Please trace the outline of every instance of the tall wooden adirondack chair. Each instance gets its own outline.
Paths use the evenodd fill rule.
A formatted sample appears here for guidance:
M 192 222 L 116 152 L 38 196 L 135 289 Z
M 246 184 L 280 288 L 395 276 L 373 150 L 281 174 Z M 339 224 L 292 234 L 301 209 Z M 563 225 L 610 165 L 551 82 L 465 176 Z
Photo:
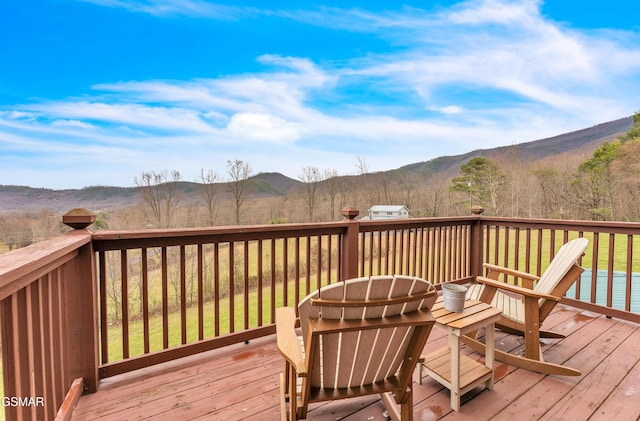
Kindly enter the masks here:
M 555 338 L 564 338 L 561 334 L 541 330 L 542 323 L 574 282 L 584 270 L 578 263 L 590 241 L 584 238 L 578 238 L 568 242 L 561 247 L 541 277 L 491 264 L 484 265 L 488 272 L 486 277 L 478 276 L 476 284 L 471 285 L 467 293 L 467 299 L 474 299 L 489 303 L 502 310 L 503 314 L 496 326 L 502 330 L 523 335 L 525 339 L 524 357 L 522 357 L 496 350 L 495 358 L 503 362 L 541 373 L 563 375 L 581 375 L 581 371 L 565 366 L 543 361 L 540 343 L 540 337 Z M 497 280 L 502 273 L 521 279 L 521 287 Z M 465 337 L 462 342 L 481 352 L 485 346 L 473 338 Z
M 277 345 L 285 361 L 285 369 L 281 376 L 281 411 L 283 420 L 287 419 L 286 400 L 289 400 L 289 419 L 306 418 L 309 403 L 381 393 L 383 403 L 394 420 L 411 420 L 413 411 L 412 392 L 412 375 L 434 323 L 430 310 L 438 295 L 432 284 L 420 278 L 401 276 L 376 276 L 348 280 L 324 287 L 303 299 L 298 306 L 303 337 L 302 342 L 295 331 L 296 318 L 295 309 L 287 307 L 278 308 L 276 314 Z

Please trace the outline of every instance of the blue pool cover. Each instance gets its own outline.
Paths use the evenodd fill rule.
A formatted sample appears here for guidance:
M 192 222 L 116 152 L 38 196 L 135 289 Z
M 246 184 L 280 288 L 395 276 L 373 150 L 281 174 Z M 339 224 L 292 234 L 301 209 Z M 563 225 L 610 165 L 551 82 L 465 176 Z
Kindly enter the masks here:
M 625 311 L 626 291 L 626 272 L 614 271 L 612 275 L 613 290 L 612 303 L 612 308 Z M 569 298 L 576 298 L 582 301 L 590 302 L 591 298 L 592 280 L 592 269 L 586 268 L 581 277 L 580 284 L 580 297 L 575 297 L 576 283 L 572 286 L 565 295 Z M 607 306 L 606 297 L 608 278 L 606 270 L 598 270 L 596 281 L 596 304 Z M 631 279 L 631 312 L 636 313 L 640 313 L 640 273 L 633 272 Z

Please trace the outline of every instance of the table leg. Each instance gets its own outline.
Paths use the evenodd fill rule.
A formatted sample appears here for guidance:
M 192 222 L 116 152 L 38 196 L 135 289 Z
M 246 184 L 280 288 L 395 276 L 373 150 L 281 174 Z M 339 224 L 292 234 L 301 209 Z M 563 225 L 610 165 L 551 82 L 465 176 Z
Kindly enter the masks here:
M 486 326 L 485 331 L 485 341 L 486 345 L 485 360 L 485 366 L 490 369 L 491 369 L 492 373 L 491 377 L 487 380 L 486 385 L 487 390 L 493 390 L 494 379 L 493 378 L 493 373 L 495 362 L 494 358 L 495 336 L 495 323 L 491 323 Z
M 451 351 L 451 406 L 453 410 L 460 411 L 460 341 L 460 337 L 450 332 L 449 340 Z

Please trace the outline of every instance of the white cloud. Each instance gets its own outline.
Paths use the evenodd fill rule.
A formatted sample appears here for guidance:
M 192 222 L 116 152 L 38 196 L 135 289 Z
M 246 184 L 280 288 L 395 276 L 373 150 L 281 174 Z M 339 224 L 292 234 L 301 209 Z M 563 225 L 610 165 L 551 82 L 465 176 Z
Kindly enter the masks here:
M 13 111 L 5 112 L 0 112 L 0 116 L 4 115 L 5 116 L 9 119 L 13 120 L 26 119 L 30 119 L 34 117 L 32 113 L 21 111 L 11 110 Z
M 216 111 L 211 111 L 203 114 L 203 118 L 205 118 L 209 120 L 211 120 L 217 123 L 218 122 L 224 123 L 228 122 L 229 118 L 224 114 L 220 112 Z
M 627 89 L 621 87 L 621 77 L 639 73 L 637 42 L 615 42 L 601 32 L 580 32 L 562 27 L 544 19 L 537 8 L 538 2 L 508 2 L 488 1 L 463 3 L 455 14 L 441 15 L 443 22 L 432 22 L 432 27 L 410 28 L 400 32 L 408 40 L 407 47 L 399 53 L 386 54 L 354 62 L 353 74 L 385 81 L 400 91 L 413 91 L 424 99 L 427 107 L 434 107 L 433 102 L 451 89 L 465 92 L 467 97 L 487 96 L 489 101 L 461 105 L 474 113 L 496 113 L 491 110 L 496 96 L 511 96 L 512 109 L 508 113 L 528 105 L 536 109 L 538 104 L 550 107 L 547 113 L 564 113 L 567 120 L 572 119 L 575 129 L 583 122 L 596 123 L 630 114 L 634 106 Z M 621 57 L 613 67 L 607 57 Z M 619 103 L 614 109 L 607 108 L 613 102 Z
M 430 106 L 426 107 L 428 110 L 440 112 L 440 113 L 448 115 L 459 114 L 463 112 L 464 112 L 464 108 L 456 105 L 449 105 L 447 106 L 442 107 Z
M 288 122 L 278 117 L 272 115 L 255 113 L 237 113 L 232 116 L 227 128 L 229 132 L 239 139 L 248 139 L 278 143 L 288 143 L 299 139 L 301 135 L 301 129 L 298 124 Z
M 490 24 L 511 25 L 523 27 L 531 26 L 537 24 L 539 20 L 537 18 L 539 8 L 541 4 L 541 0 L 527 0 L 515 1 L 493 0 L 486 0 L 482 1 L 468 1 L 460 3 L 454 7 L 454 11 L 447 15 L 450 23 L 470 25 Z
M 94 126 L 88 123 L 82 121 L 76 120 L 70 120 L 65 119 L 61 120 L 56 120 L 52 122 L 52 125 L 55 126 L 74 127 L 84 129 L 92 129 L 95 127 Z
M 50 117 L 83 120 L 136 127 L 146 127 L 152 130 L 159 129 L 173 131 L 202 132 L 206 133 L 213 131 L 211 127 L 202 121 L 197 111 L 182 108 L 171 107 L 150 106 L 143 104 L 109 104 L 98 102 L 81 101 L 83 102 L 51 102 L 29 107 L 41 113 L 45 113 Z
M 258 12 L 256 9 L 250 8 L 229 6 L 200 0 L 76 0 L 78 1 L 90 3 L 106 7 L 126 9 L 131 12 L 148 14 L 159 17 L 178 16 L 185 16 L 197 18 L 206 18 L 222 20 L 234 20 L 244 16 L 249 16 Z
M 238 106 L 237 102 L 230 98 L 218 96 L 211 88 L 209 79 L 199 81 L 135 81 L 106 84 L 98 84 L 93 86 L 93 90 L 104 91 L 116 94 L 115 100 L 126 102 L 146 102 L 180 104 L 188 107 L 203 108 L 212 107 L 224 109 L 233 109 Z
M 161 82 L 145 82 L 106 86 L 101 88 L 132 90 L 137 87 L 149 98 L 207 104 L 231 114 L 240 111 L 263 113 L 277 112 L 282 118 L 303 118 L 313 113 L 308 104 L 313 89 L 329 89 L 338 83 L 358 82 L 358 78 L 377 78 L 381 86 L 407 92 L 413 91 L 425 99 L 428 107 L 433 99 L 433 93 L 457 84 L 471 91 L 491 89 L 504 94 L 517 95 L 524 101 L 540 102 L 565 112 L 594 114 L 604 106 L 594 91 L 611 88 L 615 91 L 616 75 L 637 72 L 640 62 L 640 52 L 632 44 L 628 47 L 621 40 L 602 38 L 603 34 L 580 33 L 547 20 L 540 13 L 541 1 L 516 1 L 485 0 L 464 2 L 436 12 L 414 8 L 376 13 L 356 9 L 346 10 L 331 8 L 287 11 L 263 10 L 257 14 L 272 15 L 322 26 L 340 27 L 354 31 L 375 32 L 382 38 L 393 37 L 393 42 L 405 46 L 399 53 L 373 54 L 352 59 L 348 69 L 321 69 L 310 60 L 267 54 L 257 59 L 264 64 L 283 67 L 285 71 L 222 78 L 197 84 L 172 85 Z M 150 4 L 194 9 L 199 2 L 154 1 Z M 589 106 L 586 98 L 597 101 Z
M 276 111 L 284 117 L 293 117 L 298 118 L 305 113 L 306 101 L 310 100 L 311 92 L 331 87 L 338 76 L 330 76 L 309 59 L 271 55 L 264 55 L 257 58 L 259 62 L 276 67 L 275 71 L 250 74 L 224 75 L 215 79 L 200 79 L 189 81 L 136 81 L 93 85 L 94 90 L 115 93 L 117 99 L 124 102 L 158 102 L 178 105 L 208 113 L 214 112 L 224 116 L 239 112 L 272 113 Z

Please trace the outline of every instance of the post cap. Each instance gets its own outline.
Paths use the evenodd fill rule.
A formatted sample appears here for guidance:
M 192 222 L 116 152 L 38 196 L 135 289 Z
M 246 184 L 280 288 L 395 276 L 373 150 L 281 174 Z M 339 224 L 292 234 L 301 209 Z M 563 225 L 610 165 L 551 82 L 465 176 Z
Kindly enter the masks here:
M 477 205 L 475 205 L 471 207 L 471 213 L 475 215 L 479 215 L 483 213 L 485 209 L 484 207 Z
M 343 208 L 341 212 L 344 217 L 350 220 L 352 220 L 356 218 L 359 214 L 359 210 L 351 206 L 346 206 L 348 207 Z
M 75 208 L 63 215 L 62 220 L 63 223 L 68 226 L 75 229 L 85 229 L 90 225 L 95 222 L 96 218 L 95 214 L 88 210 L 83 208 Z

